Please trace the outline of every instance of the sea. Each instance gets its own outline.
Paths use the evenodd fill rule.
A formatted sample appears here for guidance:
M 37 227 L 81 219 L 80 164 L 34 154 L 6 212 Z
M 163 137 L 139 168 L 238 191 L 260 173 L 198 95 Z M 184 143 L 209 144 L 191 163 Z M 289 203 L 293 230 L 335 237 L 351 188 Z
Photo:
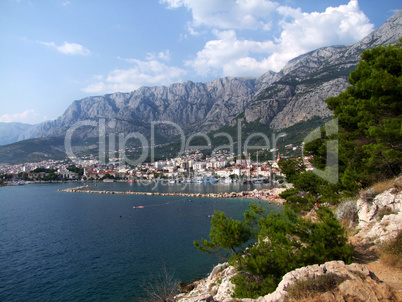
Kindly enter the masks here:
M 190 282 L 198 278 L 206 277 L 215 265 L 224 261 L 221 255 L 209 255 L 198 251 L 193 245 L 193 241 L 208 237 L 213 210 L 224 211 L 229 218 L 240 219 L 252 200 L 248 199 L 221 199 L 168 196 L 159 196 L 69 193 L 59 191 L 67 188 L 86 185 L 92 190 L 168 192 L 190 192 L 205 193 L 228 192 L 259 188 L 266 185 L 260 185 L 224 184 L 190 184 L 93 182 L 85 183 L 27 184 L 29 185 L 0 187 L 0 301 L 137 301 L 144 296 L 144 286 L 163 274 L 164 269 L 174 278 L 182 282 Z M 282 211 L 277 205 L 259 201 L 269 211 Z M 137 209 L 133 206 L 144 206 Z

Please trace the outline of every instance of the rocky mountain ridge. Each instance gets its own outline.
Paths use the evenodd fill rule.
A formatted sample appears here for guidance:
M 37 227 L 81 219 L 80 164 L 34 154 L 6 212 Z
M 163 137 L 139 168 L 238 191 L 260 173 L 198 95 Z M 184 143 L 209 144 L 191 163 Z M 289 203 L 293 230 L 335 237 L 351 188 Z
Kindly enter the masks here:
M 316 116 L 327 117 L 333 115 L 324 102 L 328 97 L 337 95 L 348 86 L 347 77 L 358 63 L 362 51 L 371 47 L 396 43 L 402 35 L 402 10 L 400 10 L 383 25 L 356 44 L 348 46 L 333 46 L 320 48 L 293 59 L 278 73 L 270 71 L 258 78 L 246 77 L 248 78 L 230 77 L 216 79 L 207 83 L 195 83 L 190 81 L 157 87 L 143 87 L 128 93 L 118 92 L 101 96 L 88 97 L 81 100 L 74 101 L 58 119 L 40 124 L 28 129 L 19 135 L 17 139 L 49 137 L 64 137 L 67 130 L 80 121 L 115 121 L 110 131 L 122 133 L 140 132 L 148 135 L 151 121 L 169 121 L 181 127 L 186 133 L 205 132 L 218 129 L 224 126 L 233 125 L 239 117 L 247 122 L 257 122 L 263 127 L 275 129 L 283 129 Z M 85 127 L 76 131 L 77 138 L 82 139 L 99 136 L 97 127 Z
M 327 107 L 325 101 L 328 97 L 337 95 L 346 88 L 348 84 L 347 80 L 348 76 L 358 63 L 361 54 L 364 50 L 383 45 L 395 44 L 402 35 L 402 11 L 399 11 L 382 26 L 368 35 L 360 41 L 350 46 L 326 47 L 321 48 L 300 56 L 290 61 L 280 72 L 276 74 L 273 80 L 273 84 L 248 108 L 249 112 L 246 116 L 250 120 L 259 119 L 266 124 L 275 129 L 281 129 L 286 128 L 302 120 L 307 120 L 315 115 L 323 117 L 332 115 L 332 113 Z M 274 116 L 271 120 L 267 119 L 268 115 L 263 116 L 259 115 L 253 115 L 250 109 L 269 104 L 276 101 L 278 94 L 286 96 L 282 103 L 283 109 Z
M 248 122 L 259 122 L 275 129 L 282 129 L 316 116 L 325 117 L 332 115 L 325 103 L 325 99 L 338 94 L 348 86 L 347 78 L 350 72 L 358 63 L 362 51 L 375 46 L 396 43 L 402 35 L 402 9 L 382 26 L 352 46 L 324 47 L 300 56 L 290 61 L 280 72 L 276 73 L 270 71 L 258 78 L 247 78 L 229 77 L 217 79 L 207 83 L 195 83 L 190 81 L 173 84 L 168 87 L 142 87 L 130 93 L 115 93 L 102 96 L 88 97 L 74 102 L 59 119 L 41 124 L 25 134 L 25 138 L 40 137 L 63 136 L 74 123 L 84 120 L 95 120 L 100 118 L 117 121 L 113 130 L 121 132 L 145 131 L 151 121 L 167 121 L 175 123 L 190 133 L 215 130 L 231 123 L 238 117 L 242 117 Z M 98 135 L 93 131 L 87 129 L 79 135 L 83 138 Z
M 31 135 L 35 137 L 52 136 L 61 136 L 76 122 L 82 120 L 95 120 L 101 118 L 108 120 L 116 120 L 115 130 L 124 132 L 143 131 L 150 125 L 151 121 L 167 121 L 172 122 L 186 130 L 192 131 L 193 129 L 206 131 L 215 130 L 227 124 L 239 114 L 243 112 L 252 100 L 256 92 L 269 86 L 275 73 L 269 72 L 258 78 L 237 78 L 229 77 L 217 79 L 207 83 L 195 83 L 191 81 L 173 84 L 168 87 L 164 86 L 152 87 L 142 87 L 130 93 L 115 93 L 102 96 L 90 97 L 74 102 L 58 120 L 42 123 Z

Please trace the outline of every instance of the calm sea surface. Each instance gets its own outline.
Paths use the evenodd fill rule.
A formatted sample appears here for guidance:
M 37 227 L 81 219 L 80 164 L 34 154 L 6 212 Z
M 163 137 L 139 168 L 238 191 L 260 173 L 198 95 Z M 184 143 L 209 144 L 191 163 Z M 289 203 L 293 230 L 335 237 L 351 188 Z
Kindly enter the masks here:
M 217 263 L 223 261 L 216 256 L 212 256 L 199 252 L 193 245 L 193 241 L 202 237 L 207 238 L 210 230 L 210 220 L 207 215 L 213 214 L 214 209 L 224 211 L 228 216 L 239 219 L 247 208 L 251 200 L 168 197 L 154 196 L 110 195 L 56 192 L 57 190 L 82 185 L 81 184 L 35 184 L 12 187 L 0 187 L 0 301 L 135 301 L 143 294 L 142 287 L 145 282 L 161 271 L 161 267 L 164 262 L 169 272 L 183 282 L 191 282 L 194 278 L 205 277 Z M 159 184 L 153 191 L 166 192 L 218 192 L 243 190 L 248 188 L 236 184 L 222 185 L 181 184 L 166 186 Z M 155 183 L 148 186 L 128 183 L 89 183 L 90 189 L 125 191 L 152 191 Z M 266 208 L 278 212 L 278 206 L 265 204 Z M 133 209 L 135 205 L 143 205 L 144 209 Z

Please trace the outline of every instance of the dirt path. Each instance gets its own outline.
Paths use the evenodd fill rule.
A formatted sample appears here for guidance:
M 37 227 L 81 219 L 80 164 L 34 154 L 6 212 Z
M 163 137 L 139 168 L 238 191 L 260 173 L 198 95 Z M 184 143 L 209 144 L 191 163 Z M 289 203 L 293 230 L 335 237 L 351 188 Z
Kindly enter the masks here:
M 355 262 L 365 265 L 371 271 L 382 281 L 389 285 L 392 290 L 395 294 L 398 301 L 402 301 L 402 269 L 390 266 L 385 264 L 379 260 L 377 249 L 374 243 L 365 243 L 359 235 L 350 238 L 351 243 L 353 244 L 355 249 L 355 253 L 354 258 Z

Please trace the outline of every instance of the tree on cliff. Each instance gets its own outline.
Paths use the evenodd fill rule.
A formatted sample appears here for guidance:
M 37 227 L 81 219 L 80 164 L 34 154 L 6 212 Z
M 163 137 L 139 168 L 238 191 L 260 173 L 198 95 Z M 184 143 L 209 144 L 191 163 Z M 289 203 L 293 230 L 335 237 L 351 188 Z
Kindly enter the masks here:
M 359 63 L 355 70 L 351 72 L 348 81 L 352 85 L 335 97 L 331 97 L 326 100 L 329 109 L 333 110 L 334 116 L 338 121 L 338 134 L 327 135 L 325 131 L 321 131 L 321 138 L 308 142 L 304 148 L 306 155 L 312 155 L 311 162 L 318 170 L 326 167 L 328 142 L 332 140 L 338 140 L 338 172 L 339 182 L 331 183 L 319 177 L 312 172 L 307 172 L 300 168 L 300 162 L 293 160 L 281 161 L 279 164 L 289 181 L 293 183 L 295 188 L 284 192 L 281 196 L 288 200 L 288 205 L 296 211 L 311 209 L 314 203 L 336 203 L 342 196 L 355 195 L 359 189 L 368 187 L 376 181 L 394 177 L 400 173 L 402 168 L 402 108 L 401 104 L 402 94 L 402 40 L 393 46 L 380 46 L 363 52 Z
M 261 217 L 258 221 L 258 242 L 249 248 L 246 253 L 233 256 L 228 262 L 242 272 L 231 279 L 236 286 L 234 290 L 236 298 L 257 298 L 274 291 L 284 275 L 288 272 L 300 267 L 313 264 L 321 264 L 327 261 L 336 260 L 342 260 L 346 262 L 351 262 L 353 253 L 353 247 L 347 243 L 347 238 L 343 229 L 333 213 L 328 208 L 323 208 L 317 211 L 318 221 L 314 222 L 298 216 L 286 209 L 283 215 L 279 213 L 271 213 L 265 217 Z
M 237 248 L 243 249 L 241 247 L 250 240 L 252 233 L 252 229 L 246 222 L 232 219 L 227 217 L 224 212 L 220 212 L 215 210 L 214 215 L 211 220 L 211 228 L 209 236 L 210 240 L 205 239 L 203 238 L 199 241 L 194 241 L 194 244 L 197 249 L 203 252 L 211 253 L 215 253 L 221 250 L 230 250 L 233 254 L 237 254 L 238 252 Z
M 235 295 L 239 298 L 255 298 L 269 293 L 275 290 L 283 275 L 296 268 L 312 264 L 318 264 L 333 260 L 343 260 L 349 263 L 353 254 L 353 249 L 348 245 L 344 230 L 331 211 L 325 208 L 321 209 L 317 213 L 319 221 L 315 223 L 299 217 L 287 209 L 284 215 L 277 213 L 264 214 L 264 209 L 252 203 L 249 211 L 245 211 L 243 221 L 230 219 L 222 212 L 215 212 L 215 216 L 211 221 L 211 228 L 210 241 L 203 239 L 199 242 L 193 242 L 200 251 L 211 253 L 223 249 L 233 251 L 228 263 L 237 268 L 240 273 L 231 279 L 235 286 Z M 251 245 L 244 251 L 244 246 L 247 242 Z M 256 240 L 250 241 L 251 237 Z
M 328 108 L 334 111 L 334 116 L 339 119 L 340 132 L 339 137 L 341 150 L 348 159 L 344 174 L 349 175 L 354 175 L 357 182 L 364 187 L 380 179 L 397 176 L 401 172 L 402 144 L 402 108 L 401 104 L 402 96 L 402 38 L 399 43 L 392 46 L 380 46 L 363 52 L 358 67 L 350 74 L 349 81 L 351 86 L 337 96 L 327 99 Z M 344 185 L 348 185 L 349 179 L 341 178 Z

